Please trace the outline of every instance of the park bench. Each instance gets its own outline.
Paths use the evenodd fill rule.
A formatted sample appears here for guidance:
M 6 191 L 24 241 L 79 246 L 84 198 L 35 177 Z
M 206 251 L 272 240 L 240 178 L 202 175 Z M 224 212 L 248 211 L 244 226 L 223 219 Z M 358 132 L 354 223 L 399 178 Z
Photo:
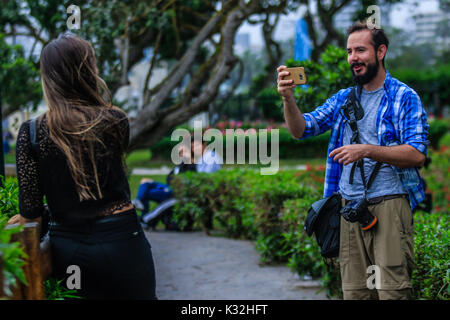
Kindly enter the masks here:
M 45 299 L 44 282 L 50 275 L 52 266 L 50 244 L 48 237 L 40 243 L 39 223 L 35 222 L 24 224 L 24 228 L 19 232 L 12 235 L 11 242 L 19 242 L 27 255 L 26 263 L 23 268 L 26 280 L 28 285 L 24 285 L 20 280 L 17 280 L 17 285 L 11 289 L 12 293 L 12 297 L 6 297 L 4 290 L 4 282 L 3 261 L 0 254 L 0 299 L 5 298 L 10 298 L 14 300 L 41 300 Z M 5 228 L 15 227 L 18 225 L 10 225 Z

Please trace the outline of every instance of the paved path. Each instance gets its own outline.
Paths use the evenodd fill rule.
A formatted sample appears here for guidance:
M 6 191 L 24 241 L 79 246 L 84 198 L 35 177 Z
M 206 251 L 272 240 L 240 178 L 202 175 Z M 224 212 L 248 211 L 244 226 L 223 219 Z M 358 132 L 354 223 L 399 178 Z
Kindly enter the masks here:
M 317 294 L 317 282 L 307 281 L 302 281 L 285 266 L 259 266 L 259 255 L 254 248 L 253 242 L 245 240 L 236 240 L 209 236 L 202 232 L 182 232 L 148 231 L 147 236 L 152 246 L 152 250 L 155 263 L 158 298 L 162 300 L 245 300 L 289 300 L 312 299 L 327 299 L 324 293 Z

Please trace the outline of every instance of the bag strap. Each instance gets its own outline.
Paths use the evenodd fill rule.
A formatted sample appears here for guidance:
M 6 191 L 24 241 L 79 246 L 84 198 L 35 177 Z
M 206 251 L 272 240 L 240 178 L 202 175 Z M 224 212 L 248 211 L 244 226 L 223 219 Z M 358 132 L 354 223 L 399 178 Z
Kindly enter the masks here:
M 351 144 L 360 144 L 359 133 L 357 121 L 362 119 L 364 115 L 364 110 L 356 94 L 356 85 L 351 92 L 349 96 L 348 100 L 345 106 L 346 110 L 344 110 L 349 118 L 349 124 L 353 134 L 350 141 Z M 361 176 L 364 187 L 364 198 L 366 198 L 367 192 L 370 188 L 374 180 L 380 169 L 382 164 L 381 162 L 377 162 L 374 169 L 371 173 L 369 180 L 366 185 L 365 177 L 364 168 L 364 158 L 352 164 L 349 180 L 349 184 L 353 184 L 354 174 L 357 165 L 360 169 Z M 358 87 L 359 95 L 361 95 L 362 87 Z
M 30 140 L 32 148 L 32 151 L 36 158 L 38 158 L 39 152 L 39 145 L 37 139 L 37 127 L 38 117 L 36 117 L 31 120 L 29 128 Z

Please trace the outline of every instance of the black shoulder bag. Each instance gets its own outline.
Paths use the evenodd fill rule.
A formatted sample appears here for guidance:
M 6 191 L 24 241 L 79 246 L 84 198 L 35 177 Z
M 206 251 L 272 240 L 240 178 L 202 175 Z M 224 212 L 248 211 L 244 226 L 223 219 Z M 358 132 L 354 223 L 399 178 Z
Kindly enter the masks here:
M 340 226 L 341 195 L 337 192 L 330 196 L 314 202 L 309 210 L 305 223 L 305 230 L 309 237 L 314 233 L 318 244 L 321 249 L 321 255 L 325 258 L 334 258 L 339 256 Z

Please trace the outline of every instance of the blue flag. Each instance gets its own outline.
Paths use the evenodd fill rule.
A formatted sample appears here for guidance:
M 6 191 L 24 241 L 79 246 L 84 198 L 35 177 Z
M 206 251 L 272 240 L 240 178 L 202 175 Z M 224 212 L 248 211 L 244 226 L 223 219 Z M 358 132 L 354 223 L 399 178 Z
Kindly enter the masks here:
M 312 44 L 309 38 L 308 33 L 308 27 L 306 21 L 302 18 L 297 21 L 296 30 L 296 37 L 294 51 L 294 60 L 300 61 L 309 59 L 312 49 Z

